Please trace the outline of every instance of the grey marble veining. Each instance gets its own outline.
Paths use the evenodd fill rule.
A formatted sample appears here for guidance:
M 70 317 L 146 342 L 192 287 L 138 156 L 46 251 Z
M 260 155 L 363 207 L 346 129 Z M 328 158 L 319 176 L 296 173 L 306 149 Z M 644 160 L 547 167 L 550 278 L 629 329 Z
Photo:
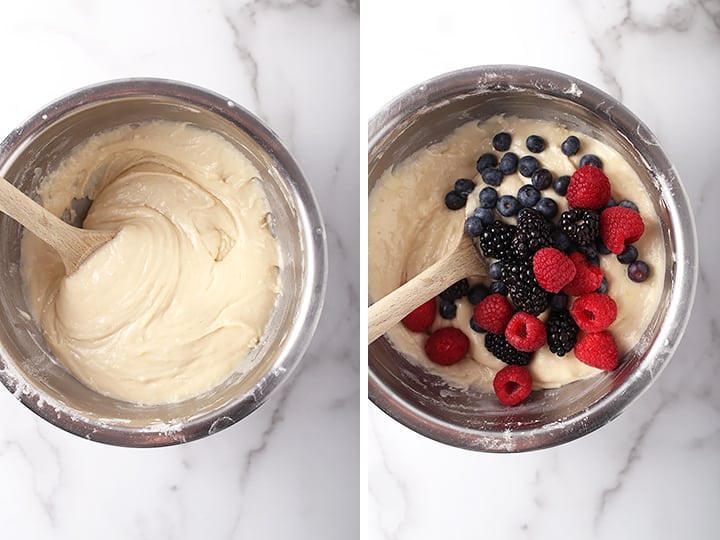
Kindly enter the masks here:
M 359 526 L 358 350 L 357 346 L 359 270 L 358 251 L 359 231 L 357 202 L 359 157 L 358 105 L 359 3 L 345 0 L 267 1 L 177 1 L 109 3 L 77 1 L 55 2 L 45 1 L 7 5 L 0 23 L 0 44 L 5 52 L 4 74 L 14 82 L 6 87 L 0 113 L 0 127 L 5 134 L 47 102 L 72 89 L 103 80 L 132 76 L 163 77 L 185 81 L 216 91 L 254 112 L 278 134 L 300 165 L 317 195 L 326 224 L 331 267 L 325 311 L 309 351 L 292 379 L 255 412 L 238 424 L 202 440 L 175 447 L 141 450 L 104 446 L 67 434 L 37 418 L 3 389 L 0 393 L 0 505 L 3 537 L 48 538 L 158 539 L 308 538 L 329 539 L 357 537 Z

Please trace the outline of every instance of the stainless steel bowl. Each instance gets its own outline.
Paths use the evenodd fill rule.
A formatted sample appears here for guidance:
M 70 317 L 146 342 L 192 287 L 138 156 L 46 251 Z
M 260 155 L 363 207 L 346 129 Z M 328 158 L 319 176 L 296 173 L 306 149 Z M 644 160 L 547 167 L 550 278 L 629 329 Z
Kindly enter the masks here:
M 684 331 L 692 305 L 697 275 L 697 244 L 693 217 L 686 194 L 675 170 L 648 128 L 617 100 L 586 83 L 563 74 L 524 66 L 485 66 L 445 74 L 410 89 L 383 108 L 369 123 L 369 189 L 385 170 L 427 145 L 442 139 L 455 128 L 471 120 L 482 120 L 499 113 L 553 121 L 598 139 L 620 152 L 636 171 L 654 199 L 667 251 L 665 274 L 665 286 L 659 308 L 638 344 L 625 356 L 619 369 L 555 389 L 536 391 L 518 407 L 501 407 L 493 395 L 474 390 L 463 392 L 454 389 L 397 353 L 383 337 L 369 347 L 369 398 L 392 417 L 421 434 L 441 442 L 468 449 L 491 452 L 516 452 L 552 446 L 571 441 L 604 425 L 619 414 L 650 385 L 670 359 Z
M 299 167 L 272 131 L 245 109 L 230 100 L 206 90 L 178 82 L 154 79 L 130 79 L 110 82 L 78 90 L 49 105 L 11 133 L 0 145 L 0 174 L 28 194 L 34 195 L 40 181 L 77 145 L 98 132 L 125 124 L 156 119 L 185 122 L 220 134 L 246 154 L 260 172 L 273 215 L 276 235 L 284 263 L 281 272 L 282 290 L 263 339 L 244 362 L 250 366 L 245 375 L 234 374 L 220 386 L 196 398 L 172 405 L 140 406 L 102 396 L 81 384 L 56 361 L 31 317 L 19 271 L 21 226 L 0 214 L 0 380 L 22 402 L 41 417 L 70 432 L 92 440 L 124 446 L 158 446 L 184 442 L 210 435 L 235 423 L 255 410 L 291 373 L 305 352 L 319 319 L 325 291 L 327 268 L 325 232 L 317 203 Z

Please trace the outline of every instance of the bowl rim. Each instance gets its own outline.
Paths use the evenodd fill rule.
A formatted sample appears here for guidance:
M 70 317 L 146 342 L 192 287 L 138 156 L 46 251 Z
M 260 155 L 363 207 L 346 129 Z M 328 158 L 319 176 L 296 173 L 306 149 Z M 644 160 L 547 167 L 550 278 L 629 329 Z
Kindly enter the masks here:
M 392 418 L 421 435 L 445 444 L 469 450 L 497 453 L 521 452 L 551 447 L 569 442 L 596 430 L 616 417 L 645 391 L 666 366 L 679 344 L 689 319 L 695 295 L 698 271 L 697 235 L 694 218 L 688 198 L 679 176 L 654 135 L 640 119 L 609 94 L 577 78 L 559 72 L 532 66 L 498 64 L 469 67 L 441 74 L 415 85 L 384 105 L 370 120 L 368 126 L 368 159 L 389 134 L 415 113 L 451 97 L 499 91 L 534 91 L 562 100 L 567 100 L 587 109 L 591 107 L 595 114 L 627 133 L 635 132 L 645 145 L 653 148 L 655 160 L 660 162 L 662 170 L 671 173 L 658 180 L 673 194 L 672 200 L 666 201 L 671 222 L 682 224 L 675 256 L 675 277 L 667 309 L 676 309 L 682 303 L 683 307 L 672 324 L 662 321 L 656 341 L 663 343 L 653 363 L 642 363 L 622 382 L 588 408 L 549 424 L 538 427 L 508 429 L 503 432 L 460 428 L 428 413 L 411 402 L 396 395 L 368 363 L 368 399 Z
M 0 144 L 0 167 L 4 164 L 9 156 L 20 151 L 39 131 L 68 115 L 86 107 L 120 99 L 134 99 L 146 97 L 166 98 L 220 117 L 250 136 L 264 151 L 273 156 L 287 173 L 283 177 L 297 204 L 300 227 L 305 245 L 302 296 L 298 303 L 297 320 L 301 321 L 287 337 L 279 358 L 257 382 L 253 391 L 240 394 L 217 410 L 194 417 L 182 425 L 159 423 L 135 428 L 98 421 L 44 396 L 0 354 L 0 380 L 11 393 L 38 416 L 72 434 L 97 442 L 126 447 L 152 447 L 174 445 L 202 438 L 227 428 L 253 412 L 265 402 L 270 395 L 291 378 L 308 348 L 319 323 L 324 303 L 328 277 L 327 235 L 319 204 L 307 179 L 294 158 L 275 132 L 254 114 L 233 100 L 215 92 L 187 82 L 163 78 L 131 77 L 104 81 L 76 89 L 47 104 L 10 132 Z

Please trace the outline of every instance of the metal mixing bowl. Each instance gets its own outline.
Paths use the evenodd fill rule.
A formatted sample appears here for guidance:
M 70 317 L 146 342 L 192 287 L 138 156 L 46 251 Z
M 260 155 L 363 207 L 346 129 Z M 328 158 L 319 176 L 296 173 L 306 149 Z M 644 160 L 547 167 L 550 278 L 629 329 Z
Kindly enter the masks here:
M 657 312 L 637 345 L 624 358 L 618 369 L 554 389 L 535 391 L 526 401 L 512 408 L 501 406 L 494 395 L 476 390 L 462 391 L 450 387 L 440 378 L 430 374 L 395 351 L 384 337 L 369 346 L 369 397 L 382 411 L 421 434 L 457 447 L 490 452 L 516 452 L 552 446 L 571 441 L 608 423 L 649 386 L 672 356 L 688 321 L 697 278 L 697 246 L 693 216 L 679 177 L 654 136 L 643 123 L 614 98 L 584 82 L 556 72 L 520 66 L 489 66 L 466 69 L 440 76 L 412 88 L 384 107 L 369 123 L 369 189 L 384 172 L 419 149 L 444 138 L 457 127 L 471 120 L 480 121 L 501 113 L 556 122 L 597 139 L 618 151 L 633 167 L 654 199 L 666 247 L 666 267 L 655 270 L 665 274 L 665 287 Z
M 158 446 L 184 442 L 210 435 L 235 423 L 256 409 L 291 373 L 305 352 L 319 319 L 325 291 L 327 268 L 325 229 L 311 189 L 298 166 L 276 136 L 253 115 L 230 100 L 197 87 L 173 81 L 150 79 L 130 79 L 110 82 L 78 90 L 49 105 L 11 133 L 0 145 L 0 174 L 32 197 L 40 181 L 75 147 L 96 133 L 125 124 L 156 119 L 185 122 L 220 134 L 242 151 L 258 169 L 274 218 L 274 226 L 283 262 L 281 273 L 282 289 L 264 336 L 243 363 L 245 374 L 235 373 L 222 384 L 201 396 L 172 405 L 140 406 L 103 396 L 83 385 L 58 363 L 45 343 L 39 328 L 30 315 L 19 270 L 21 226 L 0 214 L 0 380 L 22 402 L 41 417 L 70 432 L 97 441 L 126 446 Z

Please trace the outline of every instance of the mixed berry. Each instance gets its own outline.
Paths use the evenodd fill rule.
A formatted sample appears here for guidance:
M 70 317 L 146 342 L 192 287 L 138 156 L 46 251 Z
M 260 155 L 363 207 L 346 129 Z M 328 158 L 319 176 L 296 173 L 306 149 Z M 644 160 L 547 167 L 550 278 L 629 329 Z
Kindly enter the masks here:
M 540 161 L 548 143 L 540 135 L 531 135 L 524 142 L 529 154 L 520 157 L 509 150 L 513 135 L 502 131 L 492 138 L 492 147 L 498 154 L 490 151 L 479 156 L 475 165 L 485 186 L 479 190 L 477 207 L 466 219 L 464 229 L 489 261 L 489 281 L 472 284 L 466 279 L 454 284 L 437 298 L 421 306 L 402 321 L 406 327 L 415 332 L 430 332 L 436 316 L 450 321 L 457 317 L 457 302 L 468 301 L 474 308 L 469 324 L 471 331 L 484 334 L 485 349 L 508 366 L 496 373 L 493 387 L 500 402 L 507 405 L 518 404 L 530 394 L 533 380 L 527 367 L 536 351 L 545 346 L 560 358 L 573 351 L 579 361 L 603 370 L 614 370 L 619 361 L 617 347 L 609 328 L 617 316 L 617 308 L 600 265 L 600 256 L 613 256 L 627 267 L 628 278 L 635 282 L 646 281 L 651 270 L 634 244 L 644 233 L 644 224 L 636 204 L 627 200 L 616 202 L 611 196 L 611 182 L 603 170 L 602 160 L 594 154 L 583 154 L 573 174 L 556 177 Z M 463 359 L 469 350 L 469 340 L 463 331 L 453 327 L 443 327 L 429 334 L 425 348 L 429 358 L 440 365 L 451 365 Z M 462 177 L 445 196 L 445 204 L 450 211 L 464 208 L 477 187 L 475 181 Z M 499 195 L 496 189 L 505 177 L 517 172 L 528 181 L 514 194 Z M 567 157 L 580 154 L 583 143 L 575 136 L 569 136 L 559 147 Z M 543 195 L 549 190 L 568 201 L 568 209 L 561 213 L 555 198 Z

